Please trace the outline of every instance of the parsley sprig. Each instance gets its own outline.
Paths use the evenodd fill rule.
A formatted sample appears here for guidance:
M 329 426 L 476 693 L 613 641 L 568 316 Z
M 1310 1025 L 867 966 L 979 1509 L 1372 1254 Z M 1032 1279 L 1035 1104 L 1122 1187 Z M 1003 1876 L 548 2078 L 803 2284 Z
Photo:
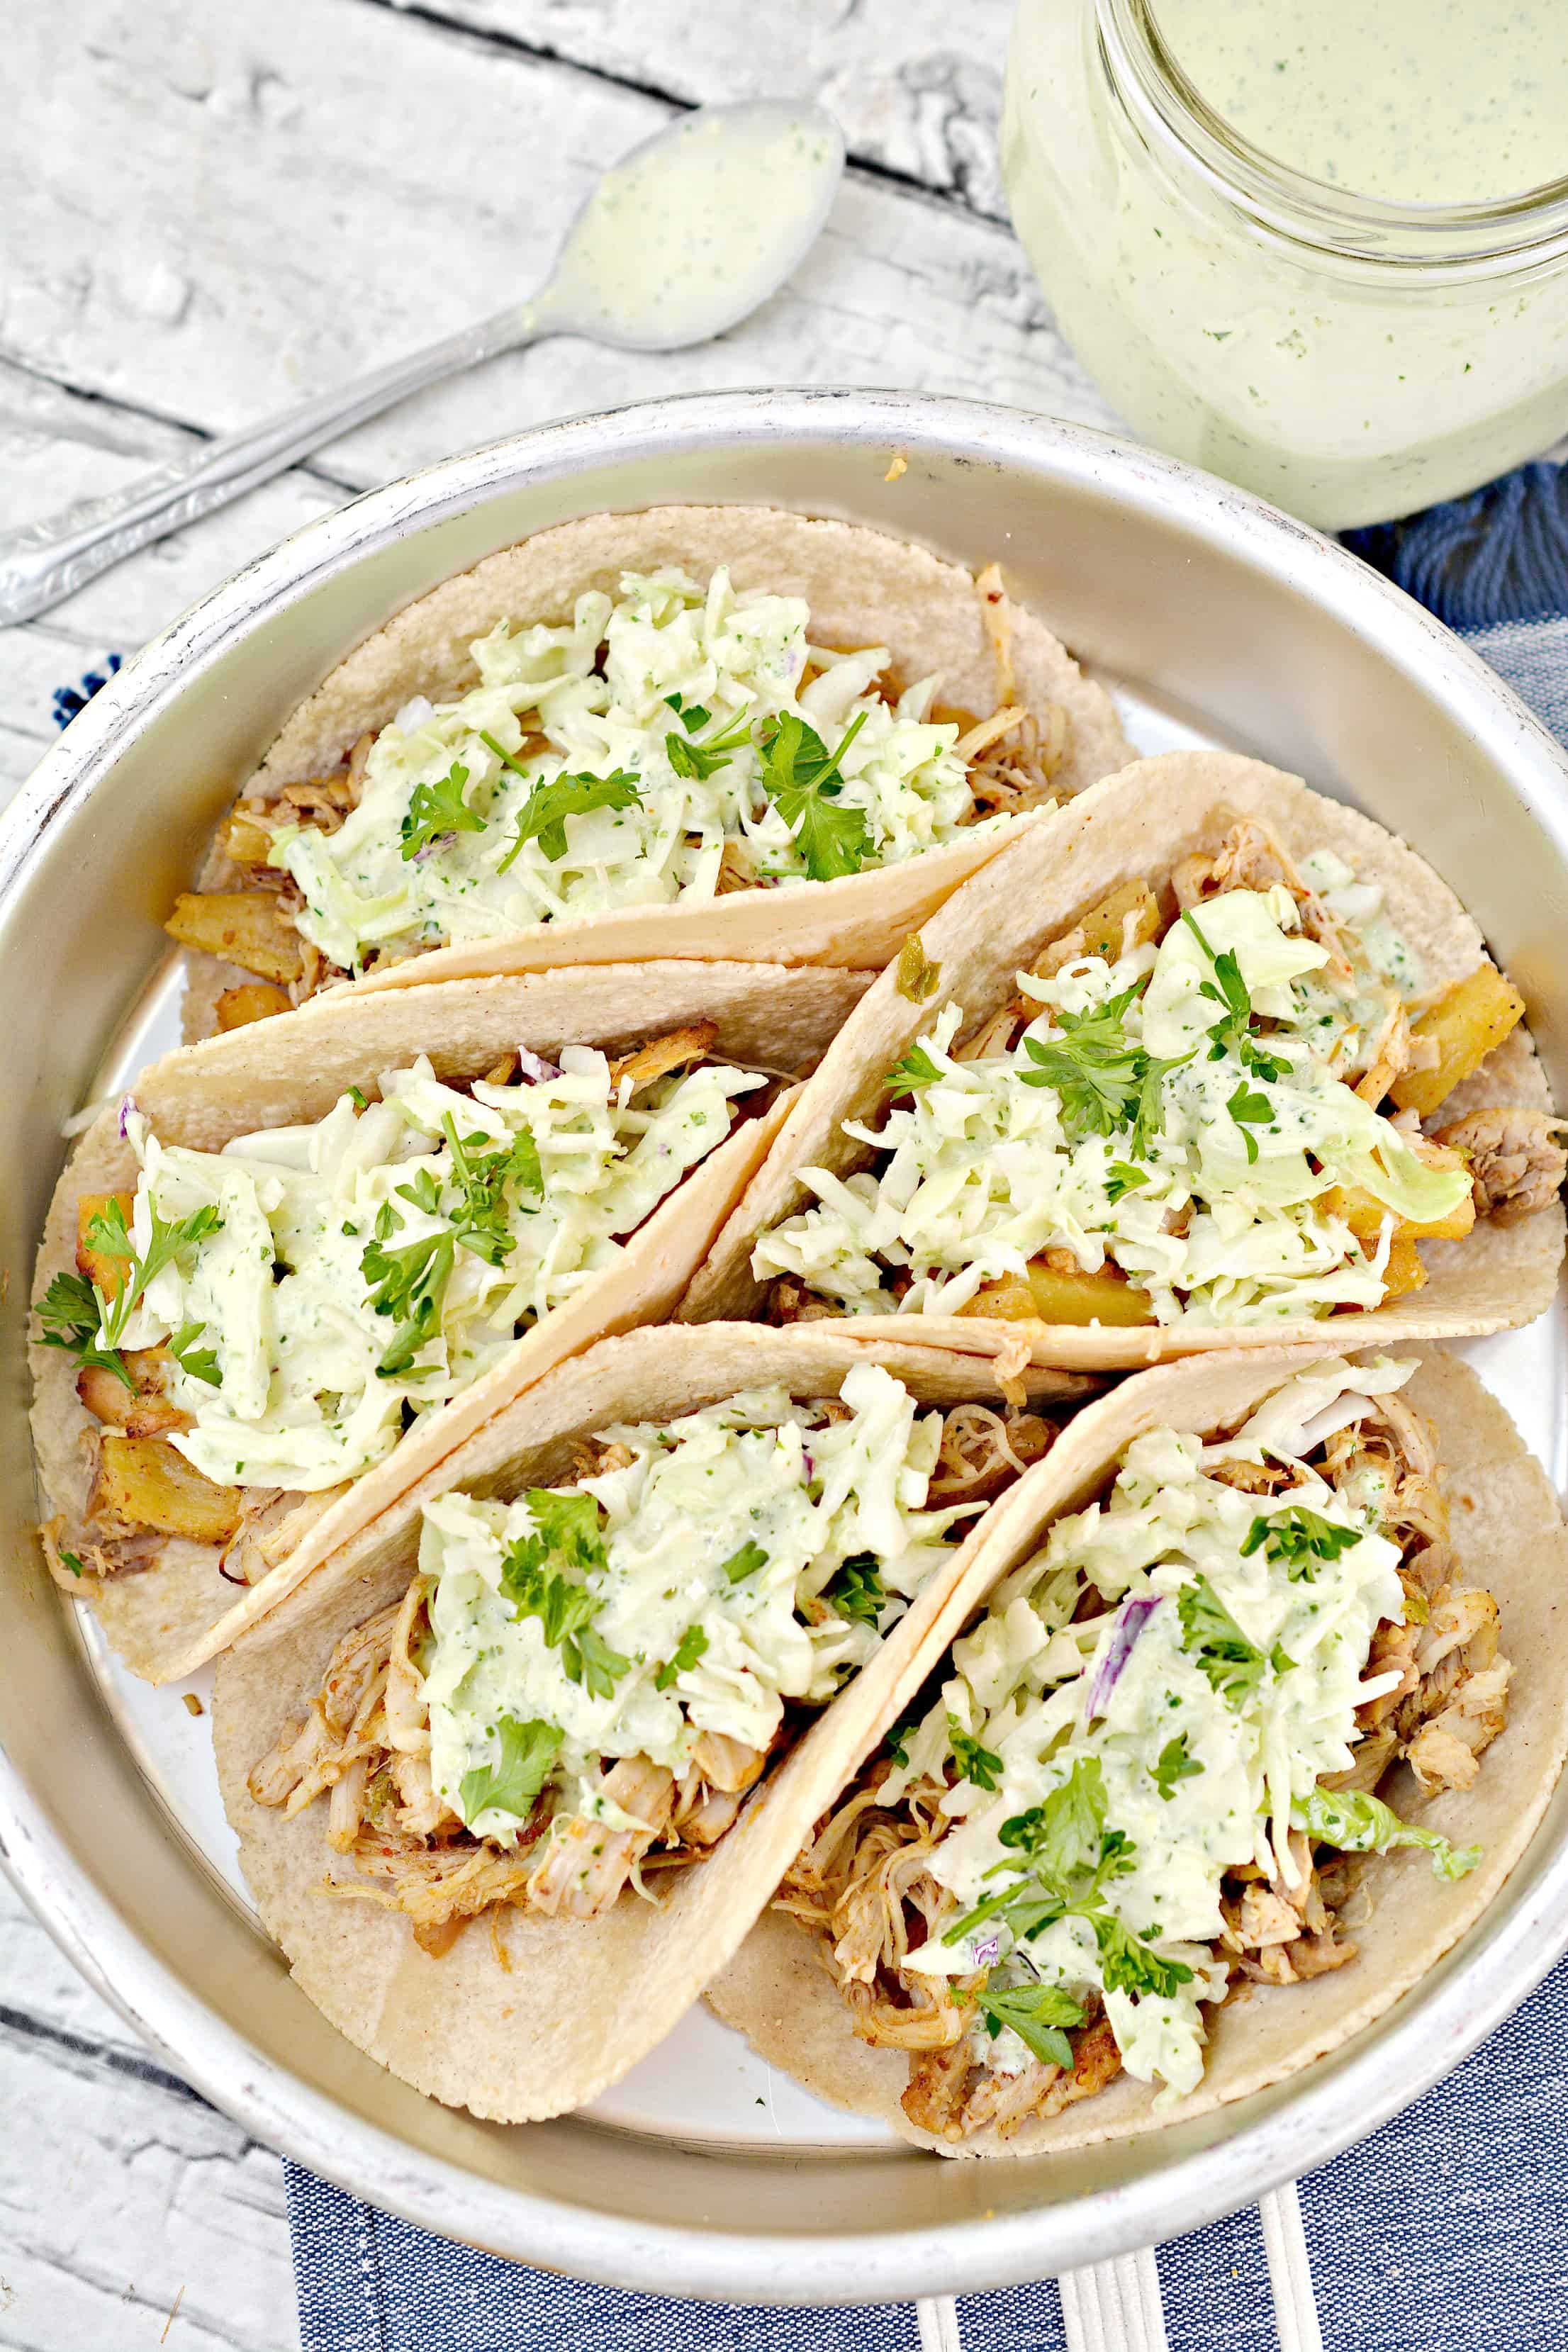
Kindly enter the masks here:
M 880 1576 L 879 1559 L 874 1553 L 864 1551 L 847 1557 L 825 1589 L 822 1596 L 842 1618 L 876 1627 L 888 1596 Z
M 44 1344 L 72 1353 L 82 1365 L 107 1369 L 133 1393 L 137 1385 L 119 1351 L 135 1308 L 154 1278 L 223 1226 L 216 1207 L 205 1205 L 182 1219 L 165 1220 L 153 1205 L 150 1210 L 150 1236 L 146 1250 L 138 1255 L 120 1199 L 112 1197 L 89 1221 L 84 1240 L 89 1252 L 122 1263 L 126 1273 L 111 1295 L 78 1271 L 55 1276 L 38 1306 Z M 206 1326 L 187 1322 L 170 1343 L 171 1353 L 198 1379 L 217 1384 L 216 1356 L 195 1346 Z
M 674 772 L 689 780 L 704 781 L 731 763 L 731 753 L 750 740 L 750 717 L 742 717 L 728 730 L 700 742 L 694 740 L 695 730 L 708 725 L 711 713 L 699 703 L 686 704 L 678 693 L 665 698 L 680 721 L 684 732 L 668 731 L 665 738 L 665 753 Z
M 1168 1059 L 1152 1055 L 1125 1034 L 1125 1013 L 1148 983 L 1142 978 L 1123 992 L 1079 1013 L 1059 1011 L 1055 1027 L 1047 1038 L 1024 1037 L 1025 1052 L 1035 1067 L 1020 1072 L 1023 1084 L 1057 1089 L 1065 1120 L 1080 1135 L 1110 1136 L 1128 1129 L 1128 1150 L 1131 1160 L 1148 1158 L 1162 1127 L 1164 1079 L 1191 1058 L 1190 1055 Z M 1117 1186 L 1112 1201 L 1147 1177 L 1124 1162 L 1116 1162 Z
M 609 1697 L 632 1661 L 614 1650 L 594 1628 L 597 1602 L 583 1578 L 606 1566 L 600 1506 L 590 1493 L 530 1489 L 526 1497 L 535 1524 L 532 1532 L 508 1544 L 502 1553 L 500 1590 L 518 1618 L 536 1617 L 547 1645 L 559 1651 L 566 1676 L 595 1696 Z
M 486 830 L 487 820 L 466 803 L 463 796 L 470 771 L 461 761 L 454 761 L 447 775 L 434 782 L 421 782 L 416 786 L 400 828 L 402 859 L 411 862 L 437 840 L 462 832 L 477 833 Z
M 1257 1691 L 1268 1665 L 1272 1664 L 1278 1675 L 1289 1670 L 1294 1663 L 1278 1643 L 1267 1654 L 1247 1640 L 1238 1624 L 1219 1599 L 1208 1579 L 1201 1574 L 1178 1595 L 1178 1612 L 1184 1644 L 1214 1690 L 1237 1709 Z
M 1002 1758 L 988 1749 L 950 1713 L 947 1719 L 949 1743 L 959 1775 L 989 1793 L 995 1791 L 1004 1769 Z
M 1200 985 L 1198 994 L 1220 1007 L 1220 1015 L 1208 1031 L 1211 1040 L 1208 1059 L 1218 1062 L 1232 1053 L 1265 1084 L 1286 1075 L 1289 1062 L 1269 1053 L 1252 1033 L 1253 1006 L 1235 950 L 1225 950 L 1215 954 L 1190 908 L 1182 915 L 1209 962 L 1211 976 Z
M 1082 2026 L 1086 2014 L 1081 2005 L 1061 1986 L 1034 1982 L 992 1991 L 984 1988 L 976 1994 L 976 2005 L 994 2040 L 1004 2028 L 1014 2031 L 1036 2057 L 1070 2073 L 1075 2058 L 1065 2030 Z
M 760 738 L 762 787 L 789 825 L 810 878 L 826 880 L 860 871 L 873 847 L 868 819 L 864 810 L 838 805 L 844 782 L 839 764 L 868 715 L 863 710 L 852 720 L 831 755 L 816 730 L 795 713 L 784 713 L 765 725 Z
M 523 1128 L 508 1146 L 486 1148 L 492 1140 L 479 1132 L 459 1138 L 450 1111 L 441 1120 L 452 1160 L 452 1181 L 459 1197 L 451 1217 L 456 1242 L 495 1267 L 503 1265 L 516 1244 L 509 1224 L 513 1205 L 532 1215 L 543 1195 L 543 1179 L 537 1142 L 531 1131 Z M 514 1198 L 519 1193 L 538 1196 L 534 1204 Z
M 567 856 L 565 820 L 602 808 L 625 809 L 640 803 L 636 773 L 620 768 L 605 777 L 585 772 L 562 773 L 550 780 L 534 780 L 526 767 L 487 731 L 480 730 L 480 740 L 503 764 L 530 782 L 531 787 L 520 816 L 516 836 L 496 869 L 499 874 L 508 871 L 528 842 L 537 836 L 547 858 L 557 862 Z
M 1312 1574 L 1318 1560 L 1332 1562 L 1361 1540 L 1360 1530 L 1336 1524 L 1302 1507 L 1294 1507 L 1271 1517 L 1256 1517 L 1239 1549 L 1247 1558 L 1261 1549 L 1267 1561 L 1286 1566 L 1290 1581 L 1298 1581 Z
M 1164 1956 L 1127 1928 L 1109 1907 L 1105 1890 L 1133 1866 L 1137 1850 L 1121 1831 L 1106 1829 L 1107 1794 L 1098 1758 L 1076 1761 L 1068 1776 L 1038 1804 L 1002 1823 L 1000 1842 L 1019 1858 L 994 1865 L 994 1871 L 1013 1870 L 1014 1877 L 945 1930 L 943 1941 L 956 1944 L 991 1918 L 998 1918 L 1018 1941 L 1029 1941 L 1067 1916 L 1081 1917 L 1093 1931 L 1106 1990 L 1167 1998 L 1193 1978 L 1190 1967 Z
M 1189 1755 L 1187 1733 L 1183 1733 L 1165 1743 L 1152 1769 L 1152 1776 L 1163 1801 L 1168 1801 L 1173 1797 L 1177 1784 L 1202 1772 L 1203 1766 Z
M 470 1823 L 491 1809 L 510 1812 L 520 1820 L 526 1818 L 556 1762 L 563 1740 L 560 1727 L 541 1718 L 521 1719 L 502 1714 L 496 1726 L 500 1752 L 497 1762 L 465 1772 L 459 1784 L 459 1801 L 465 1822 Z
M 400 1222 L 391 1202 L 384 1202 L 378 1211 L 372 1239 L 362 1255 L 361 1268 L 375 1314 L 397 1319 L 397 1328 L 376 1367 L 379 1378 L 398 1378 L 411 1371 L 416 1356 L 437 1334 L 442 1304 L 455 1261 L 456 1238 L 450 1228 L 395 1247 L 390 1246 Z M 398 1189 L 402 1196 L 419 1207 L 426 1204 L 425 1188 L 416 1184 Z M 433 1187 L 428 1170 L 420 1172 Z

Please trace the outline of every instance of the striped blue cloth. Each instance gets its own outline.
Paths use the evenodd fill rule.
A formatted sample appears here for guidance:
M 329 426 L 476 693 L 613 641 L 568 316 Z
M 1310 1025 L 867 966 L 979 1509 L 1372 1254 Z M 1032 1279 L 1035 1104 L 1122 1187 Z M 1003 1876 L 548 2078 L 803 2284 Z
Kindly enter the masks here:
M 608 2290 L 514 2265 L 434 2237 L 288 2164 L 286 2171 L 303 2352 L 618 2352 L 637 2345 L 657 2352 L 1563 2352 L 1568 2346 L 1568 1961 L 1446 2083 L 1271 2207 L 1303 2238 L 1310 2271 L 1268 2258 L 1264 2218 L 1253 2208 L 1157 2249 L 1156 2318 L 1108 2326 L 1066 2281 L 960 2298 L 955 2305 L 881 2305 L 830 2310 L 703 2304 Z M 1568 467 L 1538 462 L 1470 496 L 1402 521 L 1348 534 L 1348 543 L 1466 637 L 1568 744 Z M 104 680 L 96 675 L 56 698 L 62 724 Z

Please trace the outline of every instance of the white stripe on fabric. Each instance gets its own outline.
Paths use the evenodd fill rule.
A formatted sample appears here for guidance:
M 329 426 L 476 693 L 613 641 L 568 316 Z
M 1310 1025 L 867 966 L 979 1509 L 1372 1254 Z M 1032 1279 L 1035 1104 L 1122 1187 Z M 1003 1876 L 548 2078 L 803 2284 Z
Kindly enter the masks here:
M 1068 2352 L 1169 2352 L 1154 2251 L 1150 2250 L 1060 2274 L 1058 2283 Z
M 919 2300 L 915 2306 L 919 2327 L 921 2352 L 963 2352 L 955 2303 L 952 2297 L 936 2297 Z
M 1324 2352 L 1298 2195 L 1294 2182 L 1262 2198 L 1258 2208 L 1274 2302 L 1280 2352 Z

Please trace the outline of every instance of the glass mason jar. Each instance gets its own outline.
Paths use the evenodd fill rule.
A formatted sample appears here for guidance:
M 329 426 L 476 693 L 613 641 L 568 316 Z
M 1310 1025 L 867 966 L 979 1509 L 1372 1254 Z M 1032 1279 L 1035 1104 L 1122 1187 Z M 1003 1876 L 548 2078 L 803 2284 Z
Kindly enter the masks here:
M 1114 405 L 1148 440 L 1330 529 L 1391 518 L 1472 488 L 1542 449 L 1568 427 L 1568 179 L 1499 203 L 1447 207 L 1360 199 L 1279 163 L 1249 144 L 1205 104 L 1162 39 L 1154 0 L 1019 0 L 1009 61 L 1003 139 L 1004 166 L 1017 232 L 1065 334 Z

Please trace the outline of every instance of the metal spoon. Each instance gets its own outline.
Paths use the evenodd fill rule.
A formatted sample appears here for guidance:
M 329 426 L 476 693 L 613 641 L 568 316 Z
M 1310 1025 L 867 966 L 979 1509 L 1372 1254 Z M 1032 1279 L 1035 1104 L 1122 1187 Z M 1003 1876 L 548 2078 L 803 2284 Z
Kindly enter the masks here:
M 567 234 L 552 277 L 535 298 L 252 427 L 204 443 L 121 489 L 0 535 L 0 622 L 19 622 L 42 612 L 131 552 L 244 493 L 402 398 L 496 354 L 557 334 L 574 334 L 627 350 L 674 351 L 710 341 L 735 326 L 780 288 L 816 240 L 828 215 L 845 163 L 842 136 L 831 117 L 813 104 L 757 100 L 703 110 L 680 119 L 637 148 L 598 181 Z M 765 201 L 736 204 L 749 179 Z

